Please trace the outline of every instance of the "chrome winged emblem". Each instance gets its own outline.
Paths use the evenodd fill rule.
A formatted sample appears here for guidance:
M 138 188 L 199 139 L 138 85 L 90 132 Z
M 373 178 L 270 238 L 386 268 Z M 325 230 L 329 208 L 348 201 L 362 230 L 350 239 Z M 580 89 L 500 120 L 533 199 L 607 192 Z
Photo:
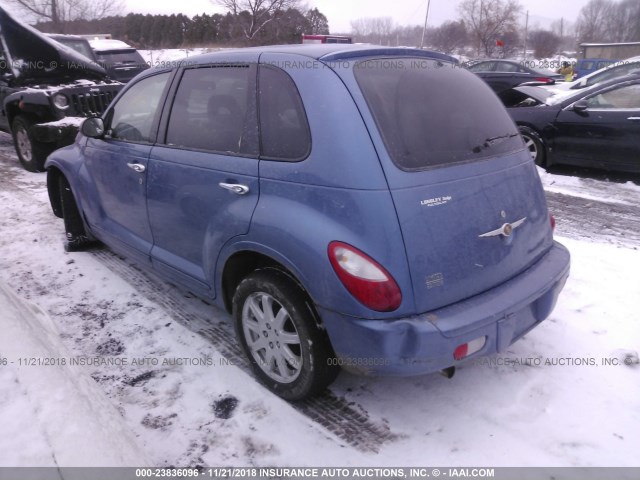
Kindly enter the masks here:
M 485 237 L 490 237 L 502 235 L 508 238 L 512 234 L 514 229 L 517 228 L 525 222 L 526 217 L 523 218 L 512 223 L 506 223 L 497 229 L 483 234 L 479 235 L 480 238 Z

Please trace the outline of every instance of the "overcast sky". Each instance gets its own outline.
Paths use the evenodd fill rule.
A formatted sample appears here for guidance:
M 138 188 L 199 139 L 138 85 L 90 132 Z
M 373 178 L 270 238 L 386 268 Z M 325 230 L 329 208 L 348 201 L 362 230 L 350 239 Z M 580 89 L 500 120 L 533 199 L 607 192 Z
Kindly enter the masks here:
M 350 22 L 355 19 L 365 17 L 391 17 L 396 24 L 405 25 L 423 24 L 426 12 L 427 0 L 301 0 L 310 7 L 316 7 L 328 17 L 331 33 L 347 33 L 351 30 Z M 575 22 L 578 12 L 589 0 L 519 0 L 523 7 L 530 12 L 530 23 L 532 27 L 548 27 L 550 22 L 563 18 L 571 23 Z M 125 0 L 126 12 L 160 14 L 182 13 L 190 17 L 197 14 L 223 12 L 222 8 L 214 5 L 210 0 L 186 0 L 179 2 L 172 0 Z M 457 8 L 462 0 L 431 0 L 428 25 L 436 26 L 447 20 L 454 20 L 458 19 Z M 524 26 L 524 12 L 521 22 Z
M 316 7 L 328 18 L 332 33 L 344 33 L 350 31 L 350 21 L 363 17 L 392 17 L 395 23 L 402 25 L 423 24 L 428 0 L 303 0 L 309 7 Z M 570 22 L 574 22 L 580 10 L 589 0 L 519 0 L 525 11 L 529 10 L 532 23 L 544 27 L 547 23 L 563 17 Z M 129 11 L 139 13 L 158 13 L 162 14 L 181 13 L 191 16 L 204 12 L 211 13 L 222 10 L 214 5 L 208 0 L 187 0 L 183 2 L 172 0 L 125 0 Z M 458 18 L 457 7 L 462 0 L 431 0 L 429 16 L 429 25 L 438 25 L 447 20 L 454 20 Z M 524 25 L 524 13 L 522 22 Z

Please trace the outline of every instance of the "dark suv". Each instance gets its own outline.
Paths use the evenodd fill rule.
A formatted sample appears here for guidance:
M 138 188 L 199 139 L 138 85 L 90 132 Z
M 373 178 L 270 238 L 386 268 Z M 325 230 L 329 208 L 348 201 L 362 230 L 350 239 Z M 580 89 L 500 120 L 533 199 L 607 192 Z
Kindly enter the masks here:
M 100 65 L 103 66 L 111 77 L 121 82 L 125 83 L 129 81 L 139 73 L 149 68 L 149 66 L 138 51 L 133 47 L 119 40 L 107 39 L 90 40 L 90 45 L 94 52 Z
M 84 56 L 28 26 L 21 24 L 0 7 L 0 130 L 12 134 L 19 160 L 25 169 L 35 172 L 43 170 L 47 155 L 55 149 L 72 143 L 83 118 L 100 115 L 121 88 L 123 84 L 109 79 L 104 69 Z

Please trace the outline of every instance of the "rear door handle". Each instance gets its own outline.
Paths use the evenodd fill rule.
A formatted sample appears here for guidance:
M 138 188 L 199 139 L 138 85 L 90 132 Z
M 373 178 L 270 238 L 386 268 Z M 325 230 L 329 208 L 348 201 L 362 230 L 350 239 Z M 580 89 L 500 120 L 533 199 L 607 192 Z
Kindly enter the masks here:
M 233 184 L 221 182 L 219 184 L 220 187 L 228 190 L 234 193 L 241 195 L 243 195 L 249 192 L 249 188 L 245 185 L 239 184 Z
M 640 121 L 640 117 L 628 117 L 627 120 L 632 121 Z
M 140 173 L 144 172 L 146 169 L 146 167 L 144 165 L 136 163 L 127 163 L 127 166 L 137 172 Z

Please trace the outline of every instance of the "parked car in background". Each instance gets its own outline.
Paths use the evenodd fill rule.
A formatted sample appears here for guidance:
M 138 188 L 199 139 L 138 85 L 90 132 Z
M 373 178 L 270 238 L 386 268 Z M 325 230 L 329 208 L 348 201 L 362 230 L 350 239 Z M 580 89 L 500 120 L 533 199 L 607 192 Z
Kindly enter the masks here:
M 481 78 L 497 93 L 510 89 L 518 85 L 525 84 L 554 84 L 557 82 L 564 82 L 564 76 L 547 69 L 530 68 L 517 61 L 493 59 L 475 61 L 466 67 Z
M 47 161 L 49 191 L 54 214 L 63 217 L 70 249 L 80 248 L 95 238 L 232 313 L 239 342 L 258 376 L 270 390 L 292 401 L 320 392 L 334 379 L 340 366 L 361 374 L 413 375 L 452 369 L 463 360 L 504 350 L 549 315 L 569 273 L 569 253 L 553 239 L 552 226 L 537 170 L 504 107 L 485 84 L 447 55 L 414 49 L 334 44 L 247 48 L 191 57 L 188 64 L 149 70 L 131 81 L 101 118 L 87 119 L 75 144 L 52 154 Z
M 545 166 L 564 164 L 627 172 L 640 173 L 640 75 L 628 75 L 576 91 L 554 92 L 543 87 L 521 86 L 500 95 L 519 128 L 532 157 L 538 165 Z
M 590 74 L 607 67 L 617 62 L 619 60 L 611 59 L 589 58 L 587 59 L 582 59 L 578 60 L 574 68 L 574 80 L 576 80 Z
M 32 172 L 43 171 L 46 157 L 55 149 L 72 143 L 83 118 L 101 114 L 123 85 L 109 79 L 104 69 L 84 56 L 26 25 L 20 23 L 0 7 L 0 130 L 12 134 L 18 158 L 24 168 Z
M 133 47 L 119 40 L 107 39 L 97 39 L 89 42 L 96 56 L 99 63 L 107 72 L 111 77 L 121 82 L 126 83 L 139 73 L 150 67 L 137 50 Z
M 546 87 L 552 90 L 568 91 L 571 90 L 578 90 L 592 86 L 598 83 L 625 76 L 629 74 L 640 73 L 640 57 L 633 57 L 631 58 L 617 62 L 609 66 L 592 73 L 572 82 L 559 83 Z
M 52 34 L 47 34 L 47 36 L 85 56 L 90 60 L 97 63 L 98 60 L 89 42 L 85 37 L 74 35 Z

